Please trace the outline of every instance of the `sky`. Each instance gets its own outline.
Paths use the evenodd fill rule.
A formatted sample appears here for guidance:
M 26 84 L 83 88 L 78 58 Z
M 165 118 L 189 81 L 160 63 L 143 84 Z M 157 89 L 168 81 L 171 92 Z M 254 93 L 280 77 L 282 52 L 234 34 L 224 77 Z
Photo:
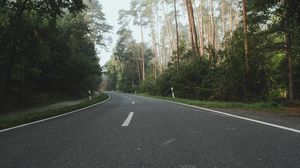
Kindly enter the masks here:
M 110 47 L 109 45 L 108 51 L 105 51 L 102 49 L 99 56 L 100 58 L 100 65 L 103 66 L 110 58 L 110 57 L 112 54 L 113 47 L 114 47 L 116 43 L 117 37 L 116 33 L 119 27 L 118 22 L 118 12 L 120 9 L 124 9 L 128 10 L 130 7 L 130 0 L 98 0 L 103 7 L 103 11 L 105 14 L 106 19 L 108 24 L 114 27 L 113 28 L 113 29 L 109 35 L 110 36 L 112 37 L 113 41 L 111 45 Z

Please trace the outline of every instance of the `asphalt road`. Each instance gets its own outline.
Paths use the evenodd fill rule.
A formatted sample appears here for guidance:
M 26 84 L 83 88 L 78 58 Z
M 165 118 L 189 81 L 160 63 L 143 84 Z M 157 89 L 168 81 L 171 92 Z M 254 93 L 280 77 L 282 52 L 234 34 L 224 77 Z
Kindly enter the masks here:
M 202 168 L 300 168 L 300 134 L 294 132 L 257 123 L 210 112 L 142 97 L 126 94 L 110 93 L 112 98 L 106 103 L 62 117 L 0 133 L 0 168 L 15 168 L 74 168 L 78 167 L 89 168 Z

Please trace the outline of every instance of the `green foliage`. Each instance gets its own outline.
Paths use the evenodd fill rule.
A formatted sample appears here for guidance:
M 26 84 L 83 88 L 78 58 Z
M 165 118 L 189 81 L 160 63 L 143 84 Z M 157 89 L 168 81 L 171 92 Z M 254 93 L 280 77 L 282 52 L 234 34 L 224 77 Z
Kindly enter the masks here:
M 120 38 L 116 48 L 114 70 L 112 76 L 115 81 L 116 88 L 124 91 L 129 90 L 139 85 L 139 91 L 154 95 L 171 96 L 171 87 L 174 87 L 175 97 L 208 100 L 247 102 L 268 101 L 281 101 L 287 98 L 288 89 L 291 84 L 289 81 L 294 76 L 292 83 L 294 84 L 292 91 L 294 92 L 295 98 L 300 99 L 300 83 L 299 79 L 300 73 L 300 1 L 286 0 L 287 1 L 269 0 L 264 1 L 252 0 L 247 0 L 247 17 L 248 23 L 247 31 L 249 52 L 247 60 L 245 60 L 243 19 L 235 25 L 228 19 L 231 23 L 230 27 L 235 29 L 231 32 L 227 32 L 224 37 L 222 47 L 215 48 L 211 45 L 207 44 L 205 47 L 205 54 L 200 57 L 194 58 L 192 55 L 191 46 L 189 46 L 185 37 L 188 31 L 183 25 L 180 27 L 181 33 L 179 51 L 179 70 L 177 73 L 175 51 L 168 52 L 168 49 L 173 50 L 171 37 L 174 27 L 172 19 L 168 20 L 167 18 L 161 29 L 161 41 L 159 45 L 160 48 L 158 56 L 162 59 L 168 60 L 168 68 L 161 64 L 162 73 L 156 78 L 153 77 L 152 72 L 151 53 L 145 55 L 150 55 L 150 59 L 145 61 L 147 72 L 146 79 L 142 82 L 139 74 L 140 68 L 140 46 L 135 43 L 129 30 L 125 29 L 133 18 L 133 24 L 146 27 L 150 22 L 150 28 L 153 28 L 153 4 L 156 2 L 152 0 L 143 1 L 131 0 L 131 10 L 120 12 L 120 23 L 123 29 L 119 31 Z M 201 4 L 204 25 L 210 24 L 209 13 L 205 4 Z M 232 9 L 225 9 L 225 15 L 229 14 L 232 20 Z M 236 3 L 230 2 L 227 6 L 234 6 L 234 10 L 239 10 Z M 173 11 L 165 13 L 167 17 L 172 18 L 174 15 Z M 224 19 L 220 17 L 215 16 L 217 23 Z M 167 3 L 167 10 L 173 1 L 163 1 Z M 220 30 L 220 24 L 216 24 L 216 30 Z M 291 59 L 291 64 L 288 63 L 289 54 Z M 173 56 L 170 60 L 168 57 L 173 52 Z M 205 37 L 210 30 L 206 30 Z M 220 33 L 216 32 L 217 39 Z M 169 44 L 165 41 L 170 38 Z M 248 66 L 245 65 L 248 59 Z M 209 41 L 205 39 L 205 43 Z M 227 29 L 226 22 L 225 29 Z
M 89 32 L 88 25 L 84 21 L 81 15 L 75 16 L 67 16 L 58 22 L 58 26 L 55 32 L 52 34 L 54 38 L 51 42 L 50 50 L 54 53 L 49 58 L 47 62 L 51 63 L 42 67 L 44 73 L 43 75 L 43 84 L 46 88 L 46 92 L 54 92 L 66 93 L 70 95 L 77 95 L 92 89 L 96 89 L 98 85 L 101 80 L 101 68 L 99 67 L 98 60 L 94 46 L 93 42 L 85 35 Z
M 142 62 L 141 55 L 142 50 L 144 50 L 145 62 L 145 69 L 148 74 L 151 74 L 152 66 L 151 60 L 153 54 L 151 50 L 140 43 L 137 43 L 133 40 L 131 31 L 125 27 L 121 27 L 121 28 L 117 33 L 119 36 L 115 50 L 114 54 L 111 59 L 106 66 L 107 68 L 107 75 L 109 76 L 111 85 L 113 90 L 119 90 L 125 92 L 135 92 L 138 88 L 141 83 Z
M 141 91 L 153 95 L 170 96 L 171 92 L 170 88 L 173 87 L 175 92 L 176 97 L 207 100 L 238 101 L 238 102 L 245 101 L 250 102 L 274 100 L 279 101 L 286 97 L 288 85 L 288 68 L 286 52 L 287 48 L 291 46 L 292 54 L 292 64 L 294 71 L 289 73 L 294 74 L 294 93 L 296 98 L 300 98 L 300 83 L 299 78 L 300 70 L 299 66 L 300 50 L 300 25 L 300 1 L 288 1 L 282 2 L 270 0 L 268 1 L 248 1 L 248 10 L 252 12 L 248 16 L 249 25 L 248 29 L 249 47 L 249 63 L 250 69 L 248 73 L 245 72 L 244 43 L 243 27 L 238 27 L 232 34 L 228 33 L 224 39 L 224 48 L 219 50 L 212 48 L 212 46 L 206 46 L 206 54 L 198 58 L 193 58 L 190 49 L 184 41 L 181 41 L 180 48 L 180 69 L 177 74 L 174 63 L 169 63 L 169 67 L 156 80 L 151 78 L 146 80 L 141 87 Z M 288 33 L 292 38 L 291 43 L 288 47 L 285 40 Z M 170 62 L 176 62 L 175 58 Z
M 225 108 L 234 109 L 249 110 L 264 111 L 268 111 L 277 113 L 280 112 L 285 112 L 286 110 L 283 106 L 274 102 L 261 102 L 249 103 L 233 102 L 225 101 L 227 102 L 219 101 L 211 101 L 195 100 L 180 98 L 176 98 L 157 96 L 153 96 L 146 94 L 141 94 L 139 95 L 156 98 L 164 100 L 187 104 L 195 106 L 210 108 L 218 108 L 227 109 Z
M 227 47 L 223 50 L 216 51 L 210 47 L 207 48 L 207 55 L 202 57 L 193 58 L 190 49 L 184 48 L 185 44 L 182 42 L 180 49 L 181 56 L 179 73 L 177 75 L 174 65 L 170 64 L 169 68 L 160 75 L 157 80 L 150 79 L 151 82 L 144 82 L 141 91 L 153 95 L 170 96 L 171 94 L 170 88 L 173 87 L 175 92 L 176 97 L 196 99 L 209 100 L 236 101 L 257 101 L 266 100 L 269 98 L 276 98 L 280 97 L 280 83 L 283 79 L 279 78 L 285 73 L 279 71 L 283 60 L 282 54 L 279 52 L 269 50 L 273 44 L 273 37 L 263 33 L 263 32 L 258 36 L 251 31 L 248 36 L 254 40 L 250 42 L 251 52 L 251 56 L 249 62 L 251 68 L 249 74 L 249 81 L 246 82 L 245 77 L 243 41 L 243 34 L 242 29 L 237 29 L 233 34 L 233 35 L 225 39 L 225 42 Z M 260 41 L 262 42 L 259 46 L 254 41 Z M 277 89 L 278 93 L 277 96 L 274 94 Z M 158 85 L 153 88 L 153 84 Z
M 111 27 L 105 23 L 104 15 L 100 10 L 90 18 L 97 17 L 97 24 L 93 20 L 86 20 L 88 13 L 84 10 L 86 7 L 82 0 L 63 1 L 63 2 L 49 0 L 41 1 L 24 1 L 1 1 L 0 12 L 0 98 L 0 111 L 4 109 L 7 110 L 21 106 L 28 106 L 37 104 L 35 97 L 46 94 L 50 97 L 54 95 L 62 95 L 74 97 L 87 94 L 87 90 L 96 90 L 101 82 L 102 69 L 99 65 L 99 60 L 97 56 L 94 43 L 104 44 L 104 35 Z M 98 6 L 99 10 L 103 9 Z M 91 37 L 92 33 L 95 36 Z
M 102 47 L 106 47 L 106 43 L 110 41 L 105 38 L 105 33 L 108 33 L 112 28 L 112 26 L 108 25 L 106 22 L 105 15 L 102 10 L 103 8 L 101 4 L 100 4 L 98 0 L 90 0 L 92 1 L 87 1 L 88 13 L 86 17 L 88 18 L 87 21 L 87 22 L 89 25 L 89 30 L 90 30 L 89 34 L 90 36 L 96 43 Z
M 152 77 L 148 77 L 146 80 L 145 79 L 142 83 L 139 88 L 139 92 L 147 93 L 151 95 L 157 95 L 159 94 L 158 90 L 159 90 L 157 82 L 153 76 L 150 76 Z

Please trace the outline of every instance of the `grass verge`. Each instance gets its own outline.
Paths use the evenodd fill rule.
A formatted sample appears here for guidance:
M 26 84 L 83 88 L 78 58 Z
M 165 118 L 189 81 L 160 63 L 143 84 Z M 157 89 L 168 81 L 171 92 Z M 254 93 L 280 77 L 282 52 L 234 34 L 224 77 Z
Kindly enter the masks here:
M 102 95 L 95 97 L 92 101 L 88 101 L 88 100 L 75 105 L 69 106 L 67 106 L 60 108 L 48 110 L 41 112 L 33 112 L 23 113 L 17 114 L 13 116 L 0 116 L 0 129 L 3 129 L 19 125 L 35 121 L 51 117 L 65 113 L 79 109 L 98 103 L 108 99 L 108 95 L 104 94 L 100 94 Z
M 149 97 L 172 101 L 187 104 L 202 107 L 211 108 L 230 109 L 248 110 L 265 111 L 278 113 L 279 112 L 284 112 L 286 108 L 281 105 L 273 102 L 261 102 L 251 103 L 231 102 L 209 101 L 197 100 L 186 99 L 180 98 L 165 97 L 159 96 L 154 96 L 147 94 L 143 93 L 138 95 Z

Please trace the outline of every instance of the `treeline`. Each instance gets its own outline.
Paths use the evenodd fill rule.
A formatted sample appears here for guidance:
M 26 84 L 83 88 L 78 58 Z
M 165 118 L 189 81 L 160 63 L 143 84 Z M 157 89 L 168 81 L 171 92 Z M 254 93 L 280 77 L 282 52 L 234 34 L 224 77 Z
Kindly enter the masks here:
M 53 99 L 59 99 L 63 97 L 77 97 L 84 94 L 89 90 L 97 89 L 101 80 L 102 70 L 100 66 L 95 47 L 95 43 L 104 44 L 104 33 L 108 31 L 111 27 L 105 23 L 105 20 L 101 5 L 96 1 L 84 1 L 80 0 L 64 1 L 42 0 L 44 1 L 20 0 L 2 0 L 0 3 L 0 102 L 1 110 L 6 112 L 15 108 L 34 105 L 51 101 Z
M 112 59 L 107 66 L 113 88 L 125 92 L 140 91 L 155 95 L 171 96 L 171 87 L 175 88 L 175 96 L 180 97 L 198 99 L 232 101 L 242 101 L 291 100 L 300 99 L 300 2 L 291 0 L 280 1 L 270 0 L 265 1 L 251 0 L 243 0 L 239 2 L 233 2 L 229 0 L 202 0 L 177 2 L 173 0 L 166 1 L 162 0 L 139 1 L 131 0 L 131 10 L 120 12 L 120 20 L 121 28 L 119 32 L 119 41 Z M 128 28 L 132 20 L 141 28 L 141 34 L 143 38 L 143 30 L 147 29 L 150 34 L 150 43 L 141 42 L 137 44 L 132 37 L 131 32 Z M 144 72 L 146 77 L 141 77 Z M 147 50 L 149 55 L 144 54 Z

